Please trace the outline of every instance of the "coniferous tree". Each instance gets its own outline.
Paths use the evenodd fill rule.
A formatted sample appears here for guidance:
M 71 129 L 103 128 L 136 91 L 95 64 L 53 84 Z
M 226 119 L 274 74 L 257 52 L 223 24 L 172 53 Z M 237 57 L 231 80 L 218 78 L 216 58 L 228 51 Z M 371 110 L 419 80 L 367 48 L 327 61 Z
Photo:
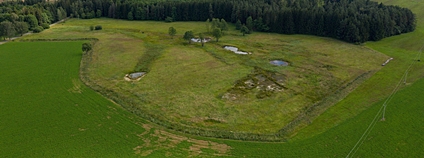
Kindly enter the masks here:
M 228 27 L 226 22 L 225 19 L 221 19 L 219 26 L 220 26 L 221 31 L 225 31 L 228 30 Z
M 210 19 L 207 19 L 206 22 L 206 28 L 208 33 L 210 33 L 210 28 L 211 30 L 210 25 Z
M 249 35 L 253 30 L 253 20 L 251 16 L 249 16 L 246 20 L 246 27 L 248 28 L 249 32 L 248 31 Z
M 235 23 L 236 29 L 236 30 L 240 30 L 242 26 L 242 24 L 240 20 L 237 20 L 236 25 Z
M 213 9 L 212 4 L 209 4 L 209 11 L 208 9 L 209 14 L 209 18 L 212 19 L 214 18 L 214 13 Z
M 132 12 L 128 12 L 127 17 L 128 20 L 133 20 L 134 19 L 133 14 Z
M 74 17 L 81 18 L 92 18 L 106 16 L 112 18 L 140 20 L 165 20 L 168 16 L 174 20 L 197 21 L 209 18 L 211 21 L 215 17 L 219 18 L 218 23 L 212 24 L 216 28 L 220 28 L 222 32 L 226 29 L 222 25 L 223 21 L 236 23 L 236 29 L 240 29 L 243 23 L 249 28 L 249 32 L 254 31 L 260 31 L 290 34 L 297 33 L 331 37 L 351 42 L 364 42 L 370 40 L 379 40 L 386 37 L 413 31 L 416 26 L 416 20 L 414 14 L 408 9 L 395 6 L 388 6 L 376 2 L 365 0 L 307 0 L 261 1 L 253 0 L 219 1 L 208 0 L 198 1 L 134 1 L 124 0 L 120 1 L 102 0 L 78 0 L 74 1 L 64 0 L 59 0 L 52 2 L 44 2 L 36 0 L 29 0 L 22 3 L 0 3 L 0 22 L 7 20 L 13 23 L 16 21 L 23 21 L 27 22 L 31 30 L 44 23 L 48 24 L 63 19 L 69 14 Z M 341 21 L 346 19 L 347 23 L 342 25 Z M 209 27 L 208 33 L 212 32 L 213 28 Z M 340 31 L 345 27 L 347 31 Z
M 212 24 L 211 29 L 214 30 L 216 28 L 220 28 L 220 23 L 219 19 L 213 18 L 212 20 Z
M 102 16 L 102 11 L 98 9 L 97 9 L 96 13 L 96 17 L 99 18 Z
M 249 33 L 249 29 L 244 25 L 243 25 L 240 30 L 243 35 L 244 37 L 245 35 L 245 34 Z
M 175 20 L 176 22 L 177 14 L 177 8 L 176 7 L 172 7 L 171 16 L 174 22 Z

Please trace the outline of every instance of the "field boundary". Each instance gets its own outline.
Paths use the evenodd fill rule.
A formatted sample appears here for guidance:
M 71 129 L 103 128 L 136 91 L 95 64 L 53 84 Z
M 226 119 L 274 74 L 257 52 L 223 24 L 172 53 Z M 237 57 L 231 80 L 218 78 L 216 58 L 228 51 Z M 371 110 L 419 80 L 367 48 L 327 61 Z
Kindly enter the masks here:
M 291 122 L 275 133 L 265 134 L 252 133 L 236 132 L 224 130 L 218 130 L 201 128 L 170 121 L 162 118 L 137 105 L 149 103 L 147 101 L 142 99 L 142 97 L 132 94 L 128 92 L 125 96 L 110 89 L 105 88 L 91 80 L 88 74 L 88 70 L 93 57 L 93 49 L 82 54 L 79 77 L 84 84 L 125 109 L 130 112 L 133 113 L 149 122 L 162 126 L 173 131 L 180 132 L 186 134 L 209 137 L 227 139 L 251 141 L 286 142 L 290 135 L 297 131 L 299 129 L 311 123 L 317 116 L 349 94 L 352 91 L 363 82 L 370 77 L 377 71 L 369 71 L 359 76 L 338 89 L 334 91 L 334 93 L 329 95 L 319 102 L 312 105 L 307 108 L 295 118 Z M 18 41 L 27 41 L 31 42 L 40 41 L 80 41 L 85 40 L 91 41 L 92 47 L 100 40 L 96 38 L 69 38 L 67 39 L 22 39 Z M 225 61 L 220 61 L 227 64 Z
M 388 105 L 394 96 L 399 91 L 403 81 L 406 85 L 406 80 L 411 67 L 415 65 L 415 63 L 420 62 L 421 55 L 422 53 L 422 49 L 424 48 L 424 44 L 417 53 L 417 54 L 409 66 L 405 71 L 401 78 L 392 92 L 385 100 L 379 111 L 377 113 L 374 118 L 368 126 L 367 128 L 359 139 L 347 155 L 346 158 L 353 157 L 354 157 L 354 155 L 359 149 L 373 129 L 376 124 L 377 124 L 378 120 L 378 119 L 381 115 L 382 117 L 380 121 L 385 121 L 385 113 L 387 105 Z
M 275 134 L 264 134 L 248 133 L 236 132 L 221 130 L 206 129 L 202 128 L 185 125 L 181 124 L 177 122 L 172 122 L 168 120 L 163 119 L 159 116 L 158 116 L 136 105 L 146 103 L 148 102 L 144 100 L 138 96 L 128 93 L 127 95 L 131 97 L 126 97 L 110 89 L 101 86 L 92 81 L 88 75 L 88 71 L 93 54 L 93 50 L 83 53 L 82 58 L 80 64 L 80 78 L 85 85 L 109 99 L 118 104 L 125 109 L 150 122 L 164 127 L 170 130 L 186 134 L 208 137 L 227 139 L 237 140 L 258 141 L 279 142 L 286 141 L 286 139 Z M 92 40 L 91 44 L 94 46 L 98 40 Z M 89 38 L 81 38 L 84 39 L 91 39 Z
M 295 133 L 298 129 L 302 128 L 309 124 L 311 124 L 314 119 L 324 112 L 330 107 L 334 105 L 342 99 L 346 97 L 348 95 L 354 90 L 362 83 L 375 74 L 378 71 L 369 71 L 362 74 L 343 86 L 336 90 L 330 95 L 326 97 L 319 102 L 312 105 L 307 108 L 300 114 L 289 123 L 281 129 L 278 131 L 278 135 L 281 136 L 288 136 Z
M 342 87 L 338 89 L 332 94 L 323 99 L 321 102 L 311 105 L 301 114 L 287 125 L 280 130 L 274 133 L 266 134 L 236 132 L 224 130 L 204 129 L 206 128 L 195 127 L 164 119 L 137 105 L 149 103 L 148 101 L 143 99 L 143 97 L 128 93 L 125 96 L 114 91 L 101 86 L 92 81 L 88 76 L 88 69 L 93 53 L 93 49 L 91 51 L 84 53 L 81 61 L 80 70 L 80 79 L 89 87 L 118 104 L 128 111 L 137 115 L 150 122 L 157 124 L 173 131 L 194 135 L 208 137 L 227 139 L 250 141 L 282 142 L 285 142 L 292 132 L 306 125 L 311 123 L 313 119 L 330 107 L 346 96 L 359 85 L 368 78 L 372 76 L 377 71 L 371 71 L 364 73 Z M 93 47 L 96 41 L 92 41 Z

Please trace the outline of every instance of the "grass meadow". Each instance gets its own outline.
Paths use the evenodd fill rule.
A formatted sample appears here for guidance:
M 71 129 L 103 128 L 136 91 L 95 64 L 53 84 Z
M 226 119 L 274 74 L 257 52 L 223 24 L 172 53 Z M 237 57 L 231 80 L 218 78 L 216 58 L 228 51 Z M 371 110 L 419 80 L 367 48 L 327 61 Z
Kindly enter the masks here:
M 86 76 L 105 91 L 118 93 L 123 100 L 122 104 L 137 108 L 142 113 L 147 113 L 155 119 L 159 118 L 174 123 L 215 130 L 233 131 L 244 133 L 273 134 L 303 114 L 313 105 L 320 104 L 324 98 L 331 98 L 332 101 L 321 103 L 328 107 L 341 99 L 363 81 L 358 81 L 353 84 L 349 84 L 364 74 L 373 74 L 381 68 L 380 64 L 386 60 L 387 56 L 362 46 L 358 46 L 328 38 L 300 35 L 287 35 L 256 33 L 244 37 L 232 27 L 220 41 L 207 43 L 203 47 L 198 43 L 189 44 L 181 38 L 185 31 L 192 30 L 196 33 L 207 33 L 206 24 L 202 22 L 176 22 L 172 23 L 116 20 L 110 19 L 98 19 L 84 20 L 72 19 L 40 34 L 26 37 L 27 39 L 48 38 L 73 38 L 92 37 L 100 39 L 95 46 Z M 237 93 L 237 100 L 226 100 L 221 98 L 233 88 L 235 83 L 244 78 L 255 75 L 255 69 L 284 76 L 283 85 L 288 88 L 282 92 L 273 94 L 269 97 L 257 100 L 258 92 L 252 91 Z M 140 82 L 128 82 L 123 79 L 124 74 L 137 71 L 147 71 L 149 72 Z M 226 45 L 236 46 L 245 51 L 249 51 L 252 55 L 242 56 L 221 49 Z M 275 59 L 281 59 L 290 63 L 289 67 L 279 67 L 271 65 L 269 61 Z M 177 29 L 177 35 L 172 39 L 166 32 L 171 26 Z M 104 29 L 100 31 L 91 31 L 87 28 L 91 25 L 102 25 Z M 312 118 L 320 114 L 324 109 L 309 117 Z M 335 91 L 342 89 L 341 95 Z M 299 123 L 305 122 L 301 117 Z
M 237 112 L 237 108 L 225 110 L 225 103 L 210 104 L 217 100 L 217 95 L 228 90 L 218 88 L 212 83 L 219 82 L 219 87 L 230 86 L 238 79 L 249 75 L 255 66 L 265 64 L 260 62 L 273 58 L 280 58 L 290 61 L 294 66 L 290 68 L 263 66 L 263 70 L 280 73 L 309 68 L 300 66 L 302 62 L 311 64 L 314 71 L 313 61 L 305 61 L 305 56 L 316 55 L 312 58 L 320 63 L 326 63 L 344 68 L 333 70 L 332 75 L 349 81 L 348 73 L 375 70 L 374 74 L 355 88 L 349 94 L 315 118 L 294 128 L 287 142 L 279 143 L 240 141 L 200 137 L 169 131 L 142 119 L 106 99 L 85 86 L 78 78 L 78 68 L 81 58 L 80 47 L 82 42 L 11 42 L 0 46 L 0 65 L 3 69 L 0 76 L 0 132 L 0 155 L 7 157 L 135 157 L 139 156 L 160 157 L 208 157 L 213 156 L 236 157 L 346 157 L 367 128 L 424 43 L 423 3 L 418 1 L 396 0 L 380 0 L 386 4 L 395 4 L 410 8 L 417 16 L 417 28 L 414 32 L 384 39 L 377 42 L 368 42 L 361 46 L 355 46 L 332 39 L 299 35 L 272 35 L 256 33 L 244 37 L 236 32 L 230 32 L 217 43 L 207 43 L 204 48 L 197 44 L 187 45 L 180 37 L 187 30 L 192 30 L 197 33 L 205 30 L 202 22 L 187 23 L 133 22 L 107 19 L 85 20 L 72 19 L 64 24 L 59 24 L 42 33 L 24 37 L 28 39 L 49 38 L 78 38 L 93 37 L 101 39 L 95 45 L 96 54 L 92 59 L 88 74 L 90 79 L 110 90 L 121 91 L 124 95 L 134 94 L 138 98 L 145 98 L 149 104 L 163 104 L 162 109 L 155 107 L 144 107 L 148 110 L 159 112 L 180 113 L 184 116 L 166 116 L 173 119 L 182 120 L 186 116 L 199 114 L 199 118 L 204 117 L 200 110 L 195 113 L 185 112 L 186 108 L 203 108 L 207 110 Z M 422 157 L 424 145 L 422 118 L 424 97 L 421 97 L 424 85 L 424 66 L 422 62 L 417 62 L 408 74 L 407 81 L 388 104 L 386 112 L 386 121 L 378 121 L 358 150 L 353 153 L 352 157 Z M 235 45 L 253 53 L 252 58 L 239 57 L 220 50 L 223 45 Z M 140 82 L 132 83 L 124 82 L 122 77 L 125 73 L 146 69 L 150 72 Z M 377 66 L 363 64 L 360 58 L 356 61 L 357 53 L 364 52 L 363 58 L 371 58 L 369 54 L 375 53 Z M 268 132 L 263 129 L 280 129 L 272 121 L 279 116 L 268 113 L 273 119 L 264 116 L 262 122 L 271 122 L 258 132 Z M 238 114 L 254 118 L 254 113 L 266 113 L 264 107 Z M 172 39 L 165 33 L 172 24 L 177 30 L 177 36 Z M 154 61 L 141 65 L 146 52 L 152 52 Z M 87 26 L 101 24 L 105 30 L 91 33 Z M 395 58 L 387 66 L 381 67 L 380 57 L 383 61 L 389 57 Z M 188 107 L 189 101 L 204 106 Z M 245 123 L 256 129 L 255 121 Z M 165 97 L 163 101 L 148 98 Z M 322 53 L 335 58 L 318 56 Z M 210 124 L 198 124 L 195 126 L 210 126 Z M 201 75 L 192 77 L 193 71 Z M 253 131 L 241 127 L 237 130 Z M 218 128 L 229 128 L 224 126 L 214 126 Z M 147 81 L 155 84 L 142 84 Z M 221 116 L 208 116 L 215 119 Z M 340 51 L 345 54 L 336 56 Z M 345 58 L 337 63 L 336 59 Z M 235 107 L 236 103 L 227 103 Z M 120 29 L 116 29 L 119 22 Z M 162 80 L 169 80 L 165 84 Z M 221 74 L 227 75 L 224 79 Z M 148 95 L 144 90 L 149 90 Z
M 137 157 L 141 156 L 156 157 L 186 157 L 190 156 L 201 157 L 219 156 L 228 157 L 345 157 L 354 145 L 381 106 L 384 100 L 378 102 L 365 111 L 354 117 L 325 132 L 308 139 L 296 140 L 290 140 L 285 143 L 276 143 L 237 141 L 186 136 L 182 134 L 169 132 L 143 120 L 114 104 L 85 86 L 78 80 L 79 60 L 81 59 L 80 46 L 82 42 L 13 42 L 0 46 L 0 55 L 2 60 L 1 65 L 9 73 L 1 73 L 1 118 L 0 153 L 1 157 Z M 416 95 L 423 93 L 424 80 L 421 79 L 398 92 L 389 104 L 386 114 L 386 121 L 377 123 L 368 137 L 359 150 L 355 153 L 354 157 L 419 157 L 424 154 L 422 150 L 416 150 L 423 148 L 423 138 L 420 131 L 424 130 L 421 124 L 424 120 L 421 116 L 424 111 L 421 107 L 424 98 Z

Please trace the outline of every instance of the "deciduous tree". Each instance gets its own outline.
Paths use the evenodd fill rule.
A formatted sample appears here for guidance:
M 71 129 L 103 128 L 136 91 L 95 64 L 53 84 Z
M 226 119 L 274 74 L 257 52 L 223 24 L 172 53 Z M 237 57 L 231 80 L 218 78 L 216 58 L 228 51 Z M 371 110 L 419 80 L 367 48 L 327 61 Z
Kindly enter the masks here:
M 246 20 L 246 27 L 248 28 L 249 32 L 247 33 L 251 33 L 253 30 L 253 20 L 251 16 L 249 16 Z
M 220 28 L 215 28 L 213 31 L 212 35 L 216 38 L 216 42 L 217 42 L 220 40 L 218 39 L 222 37 L 222 33 Z
M 173 37 L 177 32 L 175 28 L 173 27 L 169 27 L 168 33 L 173 39 Z
M 29 27 L 27 23 L 25 22 L 15 22 L 14 25 L 16 32 L 17 33 L 21 35 L 21 36 L 29 31 Z
M 83 43 L 82 46 L 82 51 L 86 52 L 91 50 L 92 49 L 92 45 L 89 43 Z
M 205 40 L 204 42 L 204 36 L 201 32 L 199 35 L 199 37 L 203 48 L 204 44 Z
M 37 18 L 33 15 L 26 15 L 24 19 L 29 25 L 30 30 L 31 30 L 38 26 L 38 22 Z
M 220 26 L 221 31 L 225 31 L 228 30 L 227 21 L 226 23 L 225 19 L 221 19 L 220 23 L 219 27 Z
M 183 39 L 188 40 L 189 44 L 191 43 L 191 39 L 195 36 L 194 35 L 192 31 L 186 31 L 183 37 Z
M 6 40 L 6 36 L 8 38 L 10 38 L 14 36 L 16 32 L 14 27 L 12 23 L 9 21 L 4 21 L 0 23 L 0 36 L 3 36 Z

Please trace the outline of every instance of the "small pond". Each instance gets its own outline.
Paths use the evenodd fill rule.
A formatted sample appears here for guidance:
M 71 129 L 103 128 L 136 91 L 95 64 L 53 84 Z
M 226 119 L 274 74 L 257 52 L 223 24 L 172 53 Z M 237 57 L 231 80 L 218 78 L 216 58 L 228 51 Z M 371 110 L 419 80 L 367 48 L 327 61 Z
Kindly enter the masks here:
M 194 42 L 200 43 L 201 41 L 201 39 L 199 38 L 192 38 L 191 41 Z M 210 38 L 204 38 L 203 41 L 205 43 L 210 41 L 212 39 Z
M 136 79 L 141 77 L 145 74 L 147 73 L 145 72 L 134 72 L 136 73 L 132 73 L 128 75 L 128 78 L 132 79 Z
M 270 64 L 278 66 L 287 66 L 290 64 L 288 62 L 280 60 L 272 60 L 271 59 Z
M 251 53 L 240 51 L 239 50 L 237 47 L 229 46 L 224 46 L 224 49 L 229 50 L 237 54 L 246 55 Z

